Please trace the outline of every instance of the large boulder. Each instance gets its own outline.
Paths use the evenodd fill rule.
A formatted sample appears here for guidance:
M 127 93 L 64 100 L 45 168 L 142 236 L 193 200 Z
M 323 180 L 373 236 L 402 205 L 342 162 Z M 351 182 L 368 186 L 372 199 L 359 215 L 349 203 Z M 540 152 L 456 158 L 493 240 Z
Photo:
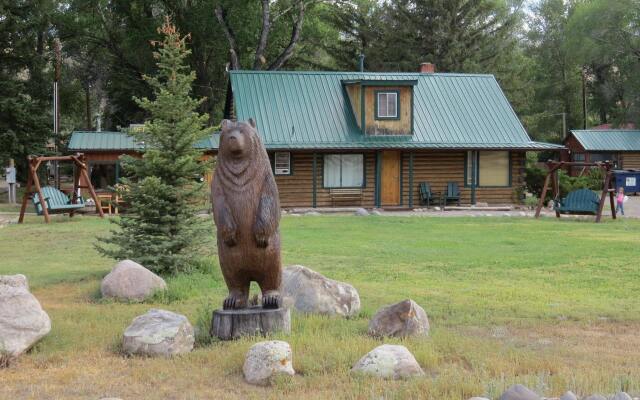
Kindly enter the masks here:
M 404 379 L 413 377 L 424 376 L 424 372 L 417 362 L 415 358 L 406 347 L 399 345 L 389 345 L 385 344 L 377 347 L 368 353 L 357 362 L 353 367 L 351 371 L 357 374 L 361 374 L 370 375 L 386 379 Z
M 285 304 L 290 302 L 299 311 L 307 313 L 315 313 L 329 315 L 352 316 L 358 313 L 360 309 L 360 299 L 357 291 L 352 285 L 330 279 L 312 270 L 300 265 L 293 265 L 283 269 L 281 292 L 284 297 L 289 297 L 290 301 L 285 299 Z
M 423 308 L 412 300 L 408 299 L 395 304 L 383 307 L 373 316 L 369 323 L 369 334 L 376 336 L 392 336 L 397 337 L 420 336 L 427 336 L 430 328 L 427 315 Z
M 528 388 L 520 384 L 517 384 L 512 386 L 505 391 L 500 398 L 500 400 L 539 400 L 542 398 Z
M 146 314 L 136 317 L 125 331 L 123 337 L 123 349 L 126 353 L 131 354 L 168 357 L 189 352 L 193 349 L 195 339 L 193 327 L 185 316 L 165 310 L 155 309 L 151 309 Z
M 295 372 L 292 366 L 292 352 L 290 346 L 287 342 L 274 340 L 275 341 L 266 341 L 257 343 L 250 348 L 246 356 L 243 368 L 243 373 L 246 381 L 251 384 L 265 386 L 270 384 L 273 377 L 280 375 L 286 375 L 293 376 Z
M 26 351 L 51 331 L 51 320 L 38 301 L 29 291 L 27 279 L 24 275 L 12 275 L 10 276 L 0 276 L 0 356 L 12 358 L 17 356 Z
M 560 400 L 578 400 L 577 396 L 571 391 L 567 391 L 567 392 L 563 394 L 560 398 Z
M 103 297 L 126 301 L 141 301 L 153 294 L 154 292 L 166 289 L 166 284 L 163 279 L 139 264 L 130 260 L 125 260 L 116 264 L 110 273 L 102 280 L 101 287 L 101 292 Z
M 632 397 L 628 394 L 625 392 L 619 392 L 610 399 L 612 400 L 632 400 Z

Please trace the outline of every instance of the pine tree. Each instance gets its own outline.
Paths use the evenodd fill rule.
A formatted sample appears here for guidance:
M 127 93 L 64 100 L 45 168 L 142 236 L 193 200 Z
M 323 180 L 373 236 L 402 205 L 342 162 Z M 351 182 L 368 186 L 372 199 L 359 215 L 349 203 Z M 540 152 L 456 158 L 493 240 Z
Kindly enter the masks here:
M 122 192 L 124 202 L 129 205 L 128 212 L 115 222 L 120 228 L 111 232 L 111 236 L 103 239 L 98 248 L 103 254 L 116 259 L 131 259 L 159 273 L 177 273 L 189 270 L 197 254 L 197 248 L 203 238 L 204 230 L 202 219 L 196 216 L 196 204 L 202 197 L 203 184 L 196 179 L 205 172 L 205 164 L 201 159 L 201 154 L 193 145 L 208 134 L 209 130 L 204 127 L 208 116 L 199 114 L 196 110 L 202 100 L 193 99 L 190 94 L 195 75 L 185 63 L 190 52 L 185 45 L 189 36 L 182 36 L 168 19 L 158 30 L 165 39 L 161 42 L 151 42 L 157 48 L 153 55 L 157 60 L 158 72 L 156 76 L 144 76 L 153 91 L 156 99 L 141 98 L 135 101 L 150 115 L 143 132 L 131 132 L 137 141 L 144 143 L 145 150 L 142 158 L 125 157 L 123 167 L 127 178 L 123 179 L 123 186 L 128 189 Z

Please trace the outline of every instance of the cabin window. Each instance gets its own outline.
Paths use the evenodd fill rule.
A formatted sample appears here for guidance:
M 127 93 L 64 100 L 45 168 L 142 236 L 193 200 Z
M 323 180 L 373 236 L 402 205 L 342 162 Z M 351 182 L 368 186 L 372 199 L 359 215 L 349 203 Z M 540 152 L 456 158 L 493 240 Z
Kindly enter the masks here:
M 275 152 L 274 159 L 274 171 L 275 175 L 291 175 L 291 152 Z
M 97 190 L 110 190 L 119 180 L 120 170 L 118 162 L 99 162 L 91 162 L 89 165 L 89 174 L 92 185 Z
M 329 154 L 324 156 L 324 186 L 328 188 L 353 187 L 362 187 L 364 182 L 364 158 L 363 154 Z
M 500 187 L 510 186 L 510 169 L 509 152 L 505 151 L 480 151 L 478 154 L 478 182 L 479 186 Z
M 585 160 L 585 153 L 573 153 L 572 156 L 573 161 L 578 162 L 584 162 Z
M 398 95 L 398 91 L 376 91 L 376 111 L 375 115 L 376 119 L 397 119 L 399 114 Z

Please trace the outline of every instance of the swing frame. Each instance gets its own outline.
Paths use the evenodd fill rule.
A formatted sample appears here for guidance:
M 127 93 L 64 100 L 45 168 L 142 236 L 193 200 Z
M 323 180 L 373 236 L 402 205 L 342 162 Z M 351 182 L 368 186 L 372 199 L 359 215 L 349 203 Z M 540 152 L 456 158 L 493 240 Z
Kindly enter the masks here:
M 64 156 L 27 156 L 29 167 L 26 189 L 24 193 L 18 223 L 23 223 L 28 201 L 37 193 L 40 200 L 41 198 L 42 213 L 46 223 L 50 223 L 50 215 L 47 204 L 43 195 L 37 171 L 43 162 L 52 161 L 73 162 L 76 168 L 74 170 L 74 181 L 73 192 L 71 200 L 72 204 L 77 204 L 78 198 L 78 189 L 88 189 L 91 196 L 94 201 L 97 212 L 102 219 L 105 215 L 100 207 L 100 203 L 98 199 L 88 174 L 85 156 L 81 152 L 74 155 Z M 81 176 L 87 182 L 86 186 L 80 186 L 80 180 Z M 75 210 L 70 210 L 69 213 L 70 218 L 74 216 Z
M 609 161 L 601 162 L 581 162 L 559 161 L 548 160 L 546 164 L 548 169 L 545 179 L 543 189 L 536 209 L 535 218 L 539 218 L 549 186 L 550 181 L 553 177 L 553 196 L 554 200 L 560 196 L 558 171 L 564 167 L 597 167 L 605 171 L 605 175 L 603 181 L 603 187 L 595 219 L 596 224 L 601 221 L 603 208 L 606 200 L 607 194 L 609 194 L 612 219 L 616 220 L 615 201 L 615 191 L 613 175 L 613 166 Z M 556 217 L 560 219 L 560 212 L 556 210 Z

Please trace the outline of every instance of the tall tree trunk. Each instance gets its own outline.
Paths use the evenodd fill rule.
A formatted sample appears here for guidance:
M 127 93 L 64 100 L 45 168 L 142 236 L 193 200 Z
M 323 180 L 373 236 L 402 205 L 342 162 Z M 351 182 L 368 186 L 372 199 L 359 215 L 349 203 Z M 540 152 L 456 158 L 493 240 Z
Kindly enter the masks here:
M 91 103 L 90 88 L 87 84 L 85 87 L 85 98 L 86 126 L 86 130 L 91 130 L 92 128 L 91 107 Z

